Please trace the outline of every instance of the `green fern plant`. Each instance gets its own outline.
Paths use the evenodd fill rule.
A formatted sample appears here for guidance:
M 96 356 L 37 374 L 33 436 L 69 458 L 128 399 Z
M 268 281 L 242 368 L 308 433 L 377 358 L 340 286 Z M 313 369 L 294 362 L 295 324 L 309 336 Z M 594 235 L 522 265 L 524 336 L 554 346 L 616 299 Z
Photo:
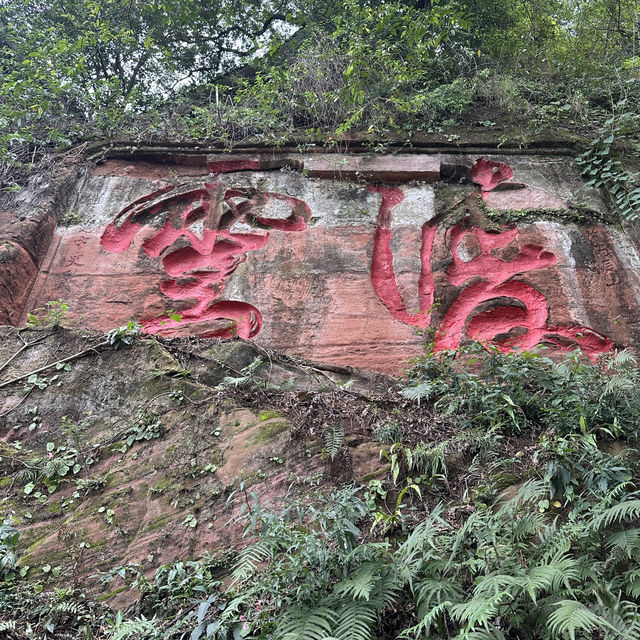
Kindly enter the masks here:
M 268 560 L 272 557 L 273 549 L 273 540 L 269 538 L 262 538 L 241 551 L 232 573 L 232 585 L 247 580 L 250 576 L 256 572 L 259 564 Z
M 140 616 L 132 620 L 124 620 L 121 611 L 118 614 L 112 623 L 112 628 L 107 640 L 149 640 L 162 637 L 159 632 L 159 625 L 160 619 L 155 616 L 149 620 L 144 616 Z
M 344 443 L 344 430 L 342 424 L 340 422 L 336 425 L 323 424 L 324 449 L 330 460 L 333 462 Z
M 6 517 L 0 525 L 0 579 L 5 580 L 12 580 L 15 576 L 14 570 L 17 562 L 17 555 L 16 551 L 20 535 L 19 530 L 14 527 L 15 523 L 11 517 Z
M 237 376 L 225 376 L 217 389 L 222 390 L 226 388 L 241 388 L 250 387 L 256 383 L 255 376 L 263 364 L 262 358 L 258 356 L 248 365 L 241 369 Z

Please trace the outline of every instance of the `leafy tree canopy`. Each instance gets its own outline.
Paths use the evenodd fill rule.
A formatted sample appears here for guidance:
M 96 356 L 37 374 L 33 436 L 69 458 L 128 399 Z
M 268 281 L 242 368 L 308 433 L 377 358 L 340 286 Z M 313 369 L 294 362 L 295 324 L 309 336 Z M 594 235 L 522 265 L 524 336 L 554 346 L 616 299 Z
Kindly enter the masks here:
M 455 125 L 519 124 L 529 132 L 562 126 L 582 136 L 600 135 L 602 126 L 634 140 L 637 133 L 640 67 L 640 8 L 635 0 L 201 0 L 0 0 L 0 155 L 6 166 L 33 160 L 41 149 L 118 135 L 146 139 L 216 139 L 230 143 L 254 134 L 266 139 L 301 132 L 322 139 L 354 130 L 418 132 L 435 131 Z

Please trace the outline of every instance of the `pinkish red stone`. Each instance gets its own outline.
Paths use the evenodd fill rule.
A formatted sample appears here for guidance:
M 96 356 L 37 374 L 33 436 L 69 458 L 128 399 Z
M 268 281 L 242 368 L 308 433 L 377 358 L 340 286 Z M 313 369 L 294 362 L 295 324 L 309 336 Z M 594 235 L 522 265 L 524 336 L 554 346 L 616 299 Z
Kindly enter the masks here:
M 513 170 L 505 163 L 489 160 L 485 158 L 479 158 L 473 166 L 471 172 L 473 182 L 481 186 L 483 192 L 493 190 L 499 184 L 513 177 Z
M 165 163 L 137 161 L 113 158 L 102 161 L 93 168 L 91 174 L 93 176 L 119 176 L 135 178 L 160 179 L 175 176 L 205 176 L 209 173 L 204 156 L 201 163 L 195 164 L 189 164 L 185 161 L 178 164 L 174 160 L 182 160 L 182 158 L 173 158 Z
M 319 178 L 328 178 L 342 180 L 362 180 L 381 182 L 392 184 L 402 184 L 413 180 L 431 183 L 440 180 L 440 161 L 436 156 L 424 155 L 389 156 L 371 157 L 331 155 L 319 154 L 305 159 L 304 168 L 305 173 L 308 177 Z
M 508 211 L 556 209 L 568 209 L 567 205 L 564 200 L 537 187 L 525 186 L 524 188 L 511 190 L 501 189 L 496 189 L 483 195 L 485 203 L 489 208 L 501 211 Z M 510 183 L 506 182 L 499 185 L 502 186 Z
M 207 163 L 209 170 L 212 174 L 230 173 L 230 172 L 250 170 L 256 171 L 261 170 L 271 170 L 286 167 L 301 169 L 303 168 L 303 161 L 302 156 L 291 154 L 261 153 L 249 154 L 228 154 L 212 154 L 207 157 Z
M 42 212 L 32 217 L 21 220 L 9 212 L 0 212 L 0 240 L 6 240 L 16 243 L 25 249 L 29 254 L 36 265 L 40 265 L 48 249 L 56 224 L 54 219 L 47 212 Z
M 541 340 L 565 350 L 580 346 L 591 354 L 631 343 L 640 299 L 640 282 L 613 232 L 602 227 L 572 232 L 544 223 L 486 232 L 476 198 L 460 204 L 472 214 L 454 224 L 429 215 L 429 189 L 387 186 L 336 186 L 346 200 L 322 199 L 325 187 L 309 182 L 301 189 L 309 203 L 297 198 L 303 177 L 280 174 L 258 178 L 275 190 L 270 192 L 247 187 L 254 179 L 221 177 L 209 182 L 167 186 L 127 205 L 111 225 L 57 233 L 25 309 L 30 309 L 62 297 L 87 325 L 106 330 L 124 323 L 133 315 L 144 321 L 148 331 L 165 335 L 236 336 L 253 337 L 264 345 L 314 359 L 397 373 L 408 358 L 420 354 L 424 339 L 415 330 L 433 328 L 436 349 L 452 348 L 471 338 L 496 341 L 501 348 L 530 347 Z M 508 209 L 558 208 L 563 201 L 539 189 L 512 182 L 509 166 L 484 160 L 476 162 L 474 177 L 483 187 L 486 205 Z M 319 173 L 341 171 L 356 178 L 406 180 L 417 165 L 428 173 L 433 156 L 362 158 L 319 155 L 308 159 Z M 254 166 L 244 163 L 255 160 L 261 169 L 278 167 L 288 158 L 266 154 L 247 156 L 222 154 L 208 157 L 213 162 L 241 163 L 214 167 L 220 170 Z M 181 313 L 181 322 L 171 319 L 168 309 Z M 373 163 L 368 177 L 360 171 L 367 162 Z M 437 175 L 437 162 L 431 168 L 430 180 Z M 362 218 L 349 214 L 361 206 Z
M 38 272 L 38 268 L 47 252 L 55 227 L 55 220 L 44 211 L 22 221 L 8 212 L 0 212 L 0 324 L 15 324 L 21 316 Z
M 260 159 L 256 157 L 244 156 L 223 156 L 222 158 L 218 157 L 208 159 L 208 168 L 210 173 L 215 174 L 226 173 L 247 170 L 259 170 L 261 167 Z
M 29 293 L 38 273 L 37 268 L 28 252 L 20 246 L 10 241 L 0 241 L 0 324 L 16 324 L 19 319 L 26 304 Z

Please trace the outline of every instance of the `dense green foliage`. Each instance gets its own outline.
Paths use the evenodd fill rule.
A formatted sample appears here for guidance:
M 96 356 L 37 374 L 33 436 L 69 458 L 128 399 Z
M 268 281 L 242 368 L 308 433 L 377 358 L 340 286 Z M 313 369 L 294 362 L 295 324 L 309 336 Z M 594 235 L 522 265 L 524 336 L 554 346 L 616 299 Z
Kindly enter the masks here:
M 146 579 L 139 566 L 116 567 L 98 579 L 105 584 L 126 584 L 140 594 L 127 612 L 114 613 L 78 590 L 33 591 L 33 584 L 14 557 L 19 529 L 6 522 L 0 530 L 0 558 L 4 580 L 0 595 L 0 627 L 11 640 L 42 636 L 47 628 L 56 638 L 153 639 L 243 638 L 367 640 L 373 638 L 541 639 L 596 638 L 638 640 L 640 634 L 640 456 L 637 427 L 640 416 L 640 377 L 635 359 L 625 351 L 596 367 L 575 353 L 557 364 L 539 354 L 506 355 L 474 345 L 463 350 L 421 358 L 409 373 L 402 393 L 432 417 L 428 431 L 373 418 L 370 427 L 390 465 L 363 487 L 328 488 L 316 478 L 296 480 L 279 508 L 264 508 L 250 488 L 242 485 L 228 499 L 242 504 L 238 517 L 251 544 L 240 552 L 175 563 L 158 569 L 153 580 Z M 330 449 L 346 447 L 336 428 L 324 435 Z
M 368 130 L 380 138 L 388 131 L 402 132 L 407 139 L 417 132 L 446 131 L 452 140 L 459 135 L 450 127 L 461 124 L 491 128 L 501 124 L 500 140 L 529 139 L 536 131 L 563 128 L 565 133 L 615 135 L 616 158 L 635 141 L 640 127 L 638 121 L 640 56 L 638 46 L 640 15 L 636 0 L 384 0 L 273 0 L 269 2 L 226 0 L 158 0 L 150 3 L 133 0 L 3 0 L 0 11 L 0 160 L 9 164 L 33 162 L 43 149 L 117 135 L 145 140 L 173 138 L 224 141 L 229 145 L 252 134 L 275 142 L 297 136 L 325 141 L 352 130 Z

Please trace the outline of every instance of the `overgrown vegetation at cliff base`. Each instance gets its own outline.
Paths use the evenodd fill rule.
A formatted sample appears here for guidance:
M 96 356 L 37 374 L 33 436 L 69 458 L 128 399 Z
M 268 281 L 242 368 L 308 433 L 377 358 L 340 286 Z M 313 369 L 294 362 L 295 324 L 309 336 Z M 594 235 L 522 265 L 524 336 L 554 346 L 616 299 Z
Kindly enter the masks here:
M 640 639 L 640 390 L 637 362 L 625 351 L 595 366 L 576 353 L 557 364 L 537 353 L 504 354 L 475 345 L 460 351 L 422 357 L 410 371 L 399 395 L 392 391 L 366 412 L 369 428 L 388 466 L 361 486 L 331 486 L 330 478 L 294 478 L 280 506 L 263 507 L 248 484 L 240 483 L 228 499 L 242 505 L 238 518 L 244 522 L 247 546 L 238 554 L 221 551 L 200 560 L 188 559 L 159 569 L 150 580 L 141 566 L 124 565 L 95 577 L 99 582 L 126 584 L 137 596 L 127 611 L 117 613 L 92 600 L 91 590 L 38 590 L 16 554 L 20 524 L 5 522 L 0 532 L 3 583 L 0 593 L 0 630 L 11 640 L 41 637 L 121 639 L 273 638 L 282 640 L 337 638 L 342 640 L 451 638 L 479 640 L 593 638 Z M 266 387 L 246 374 L 241 385 L 227 381 L 227 393 L 240 403 L 259 396 L 262 403 L 276 407 L 285 403 L 287 391 Z M 325 425 L 324 451 L 327 461 L 338 460 L 347 447 L 341 424 Z M 395 409 L 382 412 L 382 401 Z

